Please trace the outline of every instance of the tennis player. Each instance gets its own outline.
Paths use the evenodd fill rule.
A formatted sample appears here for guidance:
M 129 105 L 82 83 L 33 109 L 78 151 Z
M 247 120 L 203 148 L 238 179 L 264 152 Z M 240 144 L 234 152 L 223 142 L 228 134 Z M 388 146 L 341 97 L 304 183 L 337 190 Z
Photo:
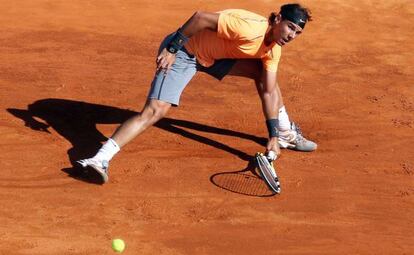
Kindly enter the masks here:
M 314 151 L 317 147 L 316 143 L 304 138 L 298 126 L 290 120 L 283 102 L 277 79 L 277 71 L 282 47 L 300 35 L 311 18 L 310 11 L 299 4 L 288 4 L 281 6 L 280 12 L 272 12 L 267 18 L 249 11 L 240 9 L 229 9 L 214 13 L 198 11 L 179 29 L 165 38 L 161 44 L 156 62 L 157 66 L 156 71 L 146 103 L 142 111 L 121 124 L 107 142 L 102 146 L 94 157 L 77 161 L 81 166 L 92 168 L 102 175 L 104 182 L 108 181 L 108 170 L 109 162 L 122 147 L 166 115 L 171 106 L 178 106 L 180 102 L 180 97 L 183 91 L 192 78 L 198 71 L 207 73 L 221 81 L 226 76 L 240 76 L 249 78 L 254 80 L 261 102 L 269 137 L 266 148 L 266 152 L 273 151 L 276 155 L 280 155 L 280 148 L 286 148 L 301 151 Z

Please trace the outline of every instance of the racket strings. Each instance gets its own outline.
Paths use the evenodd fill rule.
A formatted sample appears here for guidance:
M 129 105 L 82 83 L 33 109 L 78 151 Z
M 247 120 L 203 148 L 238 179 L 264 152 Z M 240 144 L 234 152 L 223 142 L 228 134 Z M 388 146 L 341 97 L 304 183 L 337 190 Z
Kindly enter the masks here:
M 281 189 L 280 187 L 280 183 L 274 168 L 271 165 L 267 159 L 262 155 L 258 155 L 257 158 L 258 163 L 259 167 L 260 168 L 266 183 L 270 186 L 271 189 L 277 193 L 280 193 Z

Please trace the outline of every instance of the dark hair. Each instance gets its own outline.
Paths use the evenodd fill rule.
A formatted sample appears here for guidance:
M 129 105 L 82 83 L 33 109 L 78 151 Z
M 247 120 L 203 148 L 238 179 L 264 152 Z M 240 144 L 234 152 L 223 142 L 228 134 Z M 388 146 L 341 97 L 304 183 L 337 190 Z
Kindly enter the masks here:
M 296 4 L 286 4 L 282 6 L 279 13 L 282 15 L 282 20 L 286 20 L 287 19 L 293 22 L 290 17 L 298 17 L 302 18 L 305 22 L 312 21 L 311 12 L 310 10 L 304 7 L 299 4 L 295 3 Z M 278 13 L 272 12 L 269 17 L 269 23 L 271 24 L 275 21 L 277 14 Z

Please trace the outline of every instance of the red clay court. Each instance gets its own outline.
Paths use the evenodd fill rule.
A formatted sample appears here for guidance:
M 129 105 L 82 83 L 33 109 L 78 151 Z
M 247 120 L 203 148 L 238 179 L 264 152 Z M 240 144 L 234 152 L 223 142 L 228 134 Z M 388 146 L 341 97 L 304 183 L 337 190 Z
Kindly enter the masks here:
M 413 254 L 414 248 L 414 48 L 413 39 L 414 5 L 410 0 L 384 1 L 353 0 L 301 1 L 312 10 L 314 18 L 299 38 L 284 48 L 278 74 L 285 103 L 292 119 L 300 124 L 305 135 L 319 144 L 318 150 L 312 154 L 283 150 L 277 166 L 282 188 L 281 195 L 271 196 L 264 183 L 253 174 L 249 160 L 258 151 L 263 151 L 267 135 L 259 99 L 253 82 L 247 79 L 228 77 L 219 82 L 204 74 L 197 74 L 184 93 L 180 107 L 171 110 L 167 118 L 129 144 L 111 162 L 109 183 L 102 186 L 80 176 L 70 163 L 83 156 L 90 156 L 121 122 L 142 108 L 153 76 L 158 45 L 165 35 L 177 29 L 197 10 L 216 11 L 228 8 L 244 8 L 266 16 L 288 1 L 171 1 L 93 0 L 87 1 L 16 0 L 1 2 L 0 28 L 0 202 L 0 254 L 112 254 L 111 239 L 121 238 L 127 243 L 126 254 Z

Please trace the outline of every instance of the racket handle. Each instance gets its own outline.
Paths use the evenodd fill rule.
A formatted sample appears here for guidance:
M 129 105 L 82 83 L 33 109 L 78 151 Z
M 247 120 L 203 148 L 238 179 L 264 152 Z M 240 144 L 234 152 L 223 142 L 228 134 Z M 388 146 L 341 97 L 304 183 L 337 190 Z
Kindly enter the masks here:
M 276 160 L 277 156 L 275 152 L 273 151 L 269 151 L 266 156 L 267 159 L 271 162 L 275 160 Z

